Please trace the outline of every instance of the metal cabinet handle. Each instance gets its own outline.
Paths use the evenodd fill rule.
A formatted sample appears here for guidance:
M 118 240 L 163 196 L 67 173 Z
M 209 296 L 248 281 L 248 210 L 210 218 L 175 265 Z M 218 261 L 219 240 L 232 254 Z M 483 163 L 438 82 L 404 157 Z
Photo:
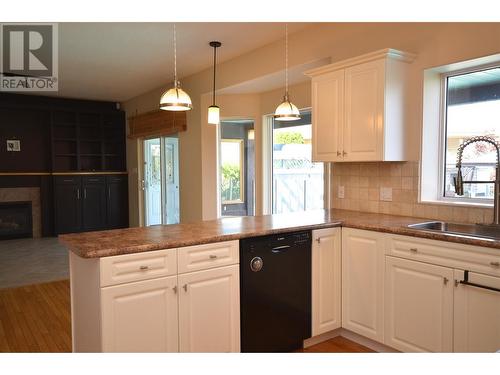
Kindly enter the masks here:
M 448 285 L 447 284 L 449 280 L 448 278 L 444 277 L 443 276 L 443 281 L 444 285 Z
M 216 255 L 211 254 L 210 256 L 209 254 L 209 258 L 212 259 L 217 259 L 218 256 Z
M 143 265 L 138 268 L 143 271 L 150 269 L 149 268 L 149 266 L 145 265 Z
M 500 262 L 490 262 L 490 265 L 494 267 L 500 267 Z
M 80 190 L 81 189 L 77 188 L 77 200 L 80 200 Z
M 188 286 L 188 284 L 184 284 L 183 288 L 185 291 L 186 292 L 187 292 Z
M 178 289 L 177 285 L 173 287 L 173 290 L 176 295 L 178 290 Z
M 84 190 L 84 199 L 87 199 L 87 191 L 85 187 Z
M 343 151 L 342 154 L 343 156 L 347 156 L 347 152 Z
M 414 253 L 417 253 L 418 251 L 418 249 L 416 248 L 410 248 L 410 251 Z
M 112 188 L 108 187 L 108 198 L 111 198 L 111 189 Z
M 343 154 L 339 151 L 336 152 L 337 156 L 341 156 Z
M 321 237 L 319 237 L 315 240 L 317 243 L 321 243 Z

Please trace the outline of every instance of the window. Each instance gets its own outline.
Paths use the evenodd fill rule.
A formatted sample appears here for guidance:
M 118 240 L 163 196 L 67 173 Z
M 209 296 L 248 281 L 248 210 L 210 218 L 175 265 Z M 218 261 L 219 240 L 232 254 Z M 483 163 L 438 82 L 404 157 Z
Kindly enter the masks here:
M 272 121 L 272 213 L 285 213 L 321 209 L 325 207 L 324 200 L 325 183 L 324 172 L 325 168 L 323 163 L 312 163 L 312 145 L 311 140 L 312 136 L 311 111 L 302 111 L 300 120 L 287 122 L 283 121 Z
M 221 139 L 221 196 L 223 204 L 243 203 L 243 177 L 244 173 L 243 156 L 243 139 Z
M 464 184 L 464 196 L 456 196 L 454 186 L 454 178 L 457 174 L 456 161 L 458 147 L 466 140 L 475 136 L 484 135 L 491 136 L 500 142 L 500 67 L 490 67 L 479 70 L 472 70 L 442 74 L 442 85 L 445 96 L 443 103 L 443 135 L 444 147 L 441 178 L 443 183 L 442 194 L 443 200 L 478 202 L 489 202 L 493 197 L 494 184 Z M 464 181 L 478 180 L 482 181 L 495 180 L 496 153 L 494 146 L 483 142 L 469 145 L 464 151 L 462 169 Z
M 254 205 L 255 199 L 254 195 L 255 187 L 255 145 L 254 124 L 253 120 L 247 119 L 234 119 L 230 120 L 223 120 L 220 124 L 219 169 L 220 183 L 219 187 L 220 193 L 220 212 L 221 216 L 250 216 L 254 215 L 255 209 Z

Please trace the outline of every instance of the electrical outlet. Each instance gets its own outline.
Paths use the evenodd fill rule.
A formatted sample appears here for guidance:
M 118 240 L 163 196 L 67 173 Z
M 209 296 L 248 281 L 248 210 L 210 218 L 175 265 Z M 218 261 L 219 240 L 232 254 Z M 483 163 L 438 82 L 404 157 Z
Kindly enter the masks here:
M 385 187 L 381 187 L 380 190 L 380 200 L 383 201 L 392 201 L 392 188 Z
M 345 198 L 345 187 L 343 186 L 339 186 L 338 189 L 338 198 L 343 199 Z

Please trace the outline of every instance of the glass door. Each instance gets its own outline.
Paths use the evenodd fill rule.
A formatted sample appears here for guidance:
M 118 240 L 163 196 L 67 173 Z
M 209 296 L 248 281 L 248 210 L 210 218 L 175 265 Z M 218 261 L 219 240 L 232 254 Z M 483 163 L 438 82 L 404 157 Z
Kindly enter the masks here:
M 143 174 L 144 178 L 143 182 L 144 200 L 144 222 L 146 226 L 162 224 L 173 224 L 178 223 L 180 218 L 179 205 L 179 172 L 178 149 L 178 137 L 161 137 L 144 140 L 144 170 Z

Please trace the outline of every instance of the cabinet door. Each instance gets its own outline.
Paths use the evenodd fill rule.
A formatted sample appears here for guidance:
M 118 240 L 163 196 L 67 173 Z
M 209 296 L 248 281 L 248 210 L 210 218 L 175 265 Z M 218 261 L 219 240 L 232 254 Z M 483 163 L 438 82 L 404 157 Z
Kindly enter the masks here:
M 121 176 L 107 176 L 106 180 L 107 184 L 107 227 L 111 229 L 128 227 L 128 186 L 127 175 Z
M 405 352 L 452 352 L 453 322 L 453 270 L 449 268 L 387 256 L 386 261 L 386 273 L 385 334 L 385 344 L 392 347 Z
M 325 161 L 325 162 L 342 160 L 342 129 L 344 118 L 344 69 L 317 77 L 312 80 L 312 117 L 313 141 L 312 145 L 313 155 L 313 161 Z
M 106 191 L 104 183 L 87 183 L 83 182 L 82 221 L 82 226 L 85 231 L 105 229 L 106 225 Z
M 384 252 L 384 237 L 382 233 L 342 228 L 342 327 L 377 341 L 383 342 L 383 332 Z
M 54 191 L 55 195 L 54 199 L 55 209 L 55 220 L 56 234 L 79 232 L 81 229 L 81 203 L 82 193 L 80 187 L 80 180 L 75 178 L 61 179 L 57 178 L 55 182 L 55 187 Z M 67 183 L 63 181 L 67 179 Z
M 459 270 L 455 270 L 455 276 L 456 286 L 454 292 L 454 352 L 495 352 L 500 350 L 500 292 L 476 287 L 463 285 L 457 282 L 464 279 L 464 271 Z M 469 281 L 481 285 L 500 289 L 500 278 L 486 275 L 469 272 Z
M 168 277 L 108 287 L 101 289 L 102 319 L 102 351 L 107 352 L 178 352 L 178 321 L 177 276 Z
M 179 301 L 179 343 L 181 352 L 240 352 L 239 270 L 239 265 L 224 267 L 179 275 L 179 288 L 180 292 Z
M 330 229 L 313 230 L 312 257 L 312 335 L 315 336 L 341 327 L 341 228 L 328 228 Z
M 383 134 L 384 112 L 384 60 L 376 60 L 345 69 L 345 120 L 343 140 L 344 161 L 374 161 L 383 160 L 384 142 Z

